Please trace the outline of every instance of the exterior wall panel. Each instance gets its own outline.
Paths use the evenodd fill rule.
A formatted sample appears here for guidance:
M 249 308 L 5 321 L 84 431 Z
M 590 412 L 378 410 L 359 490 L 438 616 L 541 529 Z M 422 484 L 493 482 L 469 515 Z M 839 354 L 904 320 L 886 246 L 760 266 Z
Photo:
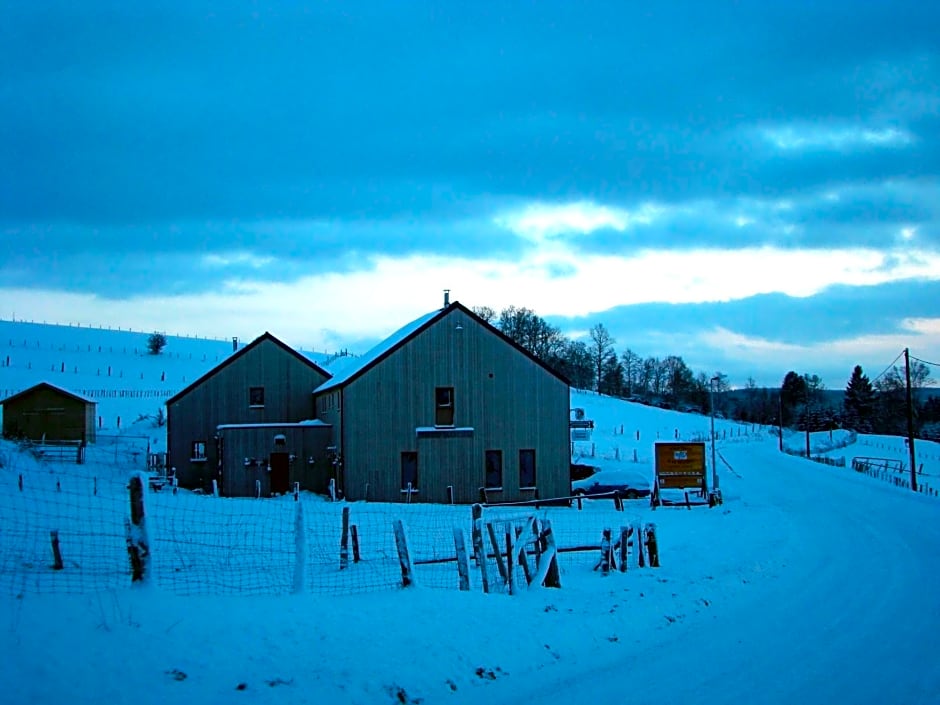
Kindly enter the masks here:
M 314 418 L 312 390 L 325 380 L 326 376 L 297 358 L 272 340 L 262 340 L 257 346 L 247 349 L 237 359 L 233 359 L 183 395 L 168 402 L 168 463 L 175 468 L 180 486 L 210 490 L 212 479 L 221 479 L 215 439 L 217 425 L 229 424 L 298 422 Z M 249 406 L 249 389 L 256 386 L 264 387 L 264 407 Z M 192 461 L 191 448 L 193 440 L 206 443 L 206 457 L 204 461 Z
M 535 449 L 539 497 L 561 497 L 570 495 L 568 429 L 569 385 L 464 312 L 456 308 L 346 385 L 344 417 L 346 428 L 343 447 L 346 496 L 350 499 L 364 499 L 365 485 L 369 485 L 369 499 L 400 500 L 400 452 L 417 450 L 420 492 L 411 501 L 446 501 L 448 484 L 454 486 L 457 502 L 476 502 L 485 477 L 484 452 L 490 448 L 504 451 L 504 490 L 489 495 L 489 501 L 512 501 L 534 498 L 534 490 L 520 490 L 518 479 L 518 450 Z M 469 435 L 445 432 L 420 434 L 418 429 L 435 426 L 435 387 L 454 387 L 454 427 L 472 430 Z

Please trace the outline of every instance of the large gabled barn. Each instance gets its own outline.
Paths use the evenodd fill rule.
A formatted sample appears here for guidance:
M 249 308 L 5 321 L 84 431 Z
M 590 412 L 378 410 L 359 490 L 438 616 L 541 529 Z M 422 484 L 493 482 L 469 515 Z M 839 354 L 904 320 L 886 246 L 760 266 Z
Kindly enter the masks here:
M 228 496 L 280 493 L 288 490 L 296 481 L 304 489 L 323 491 L 327 483 L 326 473 L 330 428 L 315 421 L 311 392 L 329 377 L 329 372 L 267 332 L 167 400 L 167 462 L 181 487 L 210 491 L 214 479 L 221 494 Z
M 317 418 L 332 426 L 338 460 L 335 480 L 347 499 L 360 500 L 469 503 L 484 497 L 491 502 L 567 497 L 570 493 L 569 414 L 569 382 L 462 304 L 445 302 L 445 307 L 413 321 L 317 388 L 315 392 Z

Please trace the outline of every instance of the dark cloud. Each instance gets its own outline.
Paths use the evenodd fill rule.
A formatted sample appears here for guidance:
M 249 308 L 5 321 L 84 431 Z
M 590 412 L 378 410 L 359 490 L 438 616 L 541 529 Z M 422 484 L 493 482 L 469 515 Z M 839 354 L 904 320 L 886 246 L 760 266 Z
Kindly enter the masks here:
M 349 218 L 462 211 L 468 201 L 492 194 L 630 202 L 640 196 L 673 200 L 701 194 L 786 192 L 853 174 L 865 178 L 936 173 L 937 159 L 924 160 L 922 149 L 782 160 L 740 135 L 739 127 L 797 120 L 866 120 L 901 93 L 935 92 L 938 9 L 921 2 L 878 4 L 744 2 L 719 8 L 690 2 L 663 6 L 538 4 L 532 6 L 366 5 L 343 7 L 278 3 L 239 12 L 179 2 L 147 7 L 94 3 L 12 3 L 0 33 L 5 75 L 1 96 L 0 152 L 16 166 L 17 177 L 0 194 L 0 218 L 6 221 L 67 221 L 91 224 L 237 218 Z M 894 112 L 885 119 L 905 121 L 909 116 Z
M 587 330 L 596 323 L 603 323 L 615 338 L 618 354 L 630 348 L 642 357 L 680 355 L 696 372 L 722 370 L 735 374 L 734 384 L 743 385 L 750 374 L 762 384 L 779 384 L 785 371 L 774 356 L 762 360 L 758 354 L 742 354 L 730 339 L 725 347 L 703 350 L 701 336 L 717 329 L 727 330 L 729 334 L 761 339 L 778 344 L 806 346 L 822 345 L 869 336 L 903 334 L 917 350 L 917 335 L 904 326 L 906 318 L 935 318 L 940 297 L 940 282 L 907 281 L 866 287 L 834 286 L 814 296 L 799 298 L 778 294 L 759 295 L 735 301 L 691 304 L 642 304 L 616 307 L 582 317 L 548 317 L 549 321 L 567 331 Z M 848 377 L 852 365 L 862 363 L 881 367 L 869 371 L 873 376 L 890 363 L 891 359 L 869 359 L 865 346 L 859 345 L 857 358 L 822 354 L 809 362 L 801 356 L 789 363 L 801 372 L 820 374 L 831 388 L 839 388 Z
M 763 294 L 733 301 L 686 304 L 652 303 L 620 306 L 583 317 L 566 318 L 552 317 L 551 322 L 567 330 L 584 330 L 602 321 L 612 332 L 622 347 L 643 348 L 643 341 L 636 341 L 634 331 L 642 331 L 641 335 L 650 341 L 679 330 L 690 336 L 720 328 L 744 336 L 763 339 L 773 343 L 800 345 L 812 345 L 871 335 L 886 335 L 908 332 L 902 322 L 908 318 L 929 318 L 938 316 L 936 302 L 940 300 L 940 282 L 916 280 L 865 287 L 833 286 L 814 296 L 798 298 L 780 294 Z M 644 355 L 666 355 L 672 352 L 648 350 Z

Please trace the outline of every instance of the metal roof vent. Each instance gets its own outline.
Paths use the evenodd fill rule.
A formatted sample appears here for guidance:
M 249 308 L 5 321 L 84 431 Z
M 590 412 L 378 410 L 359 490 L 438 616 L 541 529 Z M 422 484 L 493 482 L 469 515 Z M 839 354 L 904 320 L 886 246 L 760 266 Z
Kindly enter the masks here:
M 444 306 L 445 308 L 450 305 L 450 296 L 449 298 L 450 290 L 448 289 L 444 289 Z

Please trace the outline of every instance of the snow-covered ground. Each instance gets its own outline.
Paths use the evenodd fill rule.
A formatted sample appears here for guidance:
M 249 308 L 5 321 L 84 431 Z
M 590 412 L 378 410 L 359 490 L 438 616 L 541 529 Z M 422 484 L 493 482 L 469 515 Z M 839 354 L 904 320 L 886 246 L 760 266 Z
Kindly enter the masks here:
M 237 507 L 255 507 L 255 524 L 225 526 L 245 537 L 283 523 L 286 536 L 296 512 L 292 499 L 230 502 L 183 494 L 149 494 L 156 567 L 164 576 L 149 587 L 129 587 L 124 576 L 96 590 L 78 584 L 73 593 L 56 592 L 54 584 L 7 580 L 10 571 L 25 571 L 2 553 L 18 538 L 0 530 L 0 675 L 6 703 L 453 703 L 586 702 L 601 703 L 940 703 L 940 660 L 937 655 L 940 603 L 935 596 L 940 564 L 940 498 L 915 493 L 851 470 L 853 456 L 907 457 L 903 439 L 860 436 L 855 444 L 828 452 L 848 458 L 844 469 L 780 453 L 770 430 L 717 420 L 719 470 L 725 502 L 720 508 L 652 508 L 642 499 L 616 513 L 610 501 L 586 501 L 583 509 L 541 508 L 537 515 L 551 519 L 563 543 L 636 522 L 657 524 L 662 566 L 601 574 L 590 554 L 561 554 L 561 589 L 537 588 L 515 595 L 439 587 L 434 573 L 418 570 L 419 587 L 392 588 L 397 568 L 391 555 L 393 582 L 350 594 L 317 585 L 319 549 L 308 547 L 305 583 L 300 594 L 291 594 L 291 568 L 278 553 L 254 566 L 256 585 L 276 585 L 242 593 L 223 584 L 241 554 L 209 547 L 214 583 L 198 591 L 185 588 L 187 558 L 167 554 L 202 544 L 202 535 L 169 536 L 175 515 L 213 519 Z M 117 522 L 115 563 L 122 565 L 126 473 L 103 450 L 80 469 L 39 464 L 6 448 L 2 454 L 0 527 L 16 508 L 51 513 L 59 494 L 73 499 L 65 515 L 83 517 L 90 531 L 99 522 Z M 709 418 L 642 406 L 576 391 L 571 401 L 597 423 L 591 440 L 576 443 L 576 456 L 601 467 L 649 468 L 655 440 L 708 439 Z M 415 510 L 397 505 L 351 503 L 352 517 L 376 514 L 383 525 L 402 515 L 416 550 L 425 551 L 421 522 L 439 523 L 452 512 L 469 527 L 469 508 Z M 342 506 L 306 496 L 301 503 L 309 534 L 324 515 L 334 522 Z M 937 444 L 916 443 L 925 478 L 940 475 Z M 322 550 L 335 565 L 339 552 L 339 533 L 324 537 Z M 115 507 L 101 519 L 87 513 L 93 497 Z M 806 437 L 787 434 L 786 446 L 801 449 Z M 36 508 L 26 497 L 41 496 L 49 503 Z M 815 455 L 827 439 L 813 436 Z M 16 483 L 21 473 L 27 481 L 22 493 Z

